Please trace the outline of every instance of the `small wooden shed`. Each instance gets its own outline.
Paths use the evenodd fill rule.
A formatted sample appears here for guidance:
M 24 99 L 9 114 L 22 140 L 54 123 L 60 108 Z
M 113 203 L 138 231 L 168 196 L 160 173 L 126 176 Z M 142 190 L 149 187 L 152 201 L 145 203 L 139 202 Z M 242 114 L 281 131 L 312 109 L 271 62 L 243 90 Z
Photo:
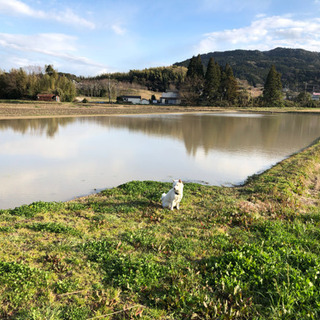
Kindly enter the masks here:
M 37 100 L 40 101 L 53 101 L 60 102 L 60 98 L 59 96 L 54 94 L 43 93 L 41 94 L 37 94 Z

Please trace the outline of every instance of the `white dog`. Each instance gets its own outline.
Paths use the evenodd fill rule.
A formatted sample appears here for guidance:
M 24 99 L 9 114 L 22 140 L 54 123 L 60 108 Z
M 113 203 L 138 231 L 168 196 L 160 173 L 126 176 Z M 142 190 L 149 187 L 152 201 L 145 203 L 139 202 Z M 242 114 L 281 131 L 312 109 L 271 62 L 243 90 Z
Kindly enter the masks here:
M 164 193 L 163 192 L 161 199 L 163 208 L 168 208 L 172 211 L 175 206 L 179 211 L 179 205 L 182 199 L 183 195 L 183 189 L 184 185 L 180 179 L 178 180 L 174 180 L 173 183 L 173 188 L 169 190 L 168 194 Z

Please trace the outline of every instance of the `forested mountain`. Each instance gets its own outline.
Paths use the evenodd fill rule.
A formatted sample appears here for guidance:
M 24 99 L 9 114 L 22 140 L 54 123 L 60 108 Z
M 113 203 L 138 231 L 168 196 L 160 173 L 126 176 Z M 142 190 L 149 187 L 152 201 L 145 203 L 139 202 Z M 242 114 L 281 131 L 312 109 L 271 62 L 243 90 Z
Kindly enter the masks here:
M 211 57 L 220 65 L 226 65 L 227 63 L 232 67 L 235 77 L 240 79 L 247 80 L 250 84 L 255 86 L 264 84 L 268 73 L 272 65 L 276 66 L 277 71 L 281 73 L 281 78 L 283 87 L 298 91 L 304 90 L 311 91 L 315 88 L 319 91 L 320 85 L 320 52 L 312 52 L 300 49 L 277 48 L 269 51 L 247 50 L 239 50 L 220 52 L 214 52 L 200 55 L 205 68 L 206 68 Z M 190 59 L 176 63 L 174 65 L 188 67 Z

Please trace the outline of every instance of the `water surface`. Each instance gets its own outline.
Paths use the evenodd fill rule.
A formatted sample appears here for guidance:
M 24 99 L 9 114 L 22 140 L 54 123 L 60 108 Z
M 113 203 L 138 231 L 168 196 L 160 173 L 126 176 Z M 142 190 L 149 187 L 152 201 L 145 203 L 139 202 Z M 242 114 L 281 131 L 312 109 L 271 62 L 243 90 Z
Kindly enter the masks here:
M 168 181 L 172 178 L 180 178 L 186 181 L 193 181 L 207 183 L 211 185 L 229 185 L 243 183 L 248 176 L 266 169 L 283 159 L 307 146 L 320 136 L 320 119 L 319 115 L 295 114 L 272 114 L 212 113 L 210 114 L 186 114 L 88 117 L 80 118 L 61 118 L 21 120 L 0 120 L 0 209 L 11 208 L 36 201 L 64 201 L 132 180 L 149 180 Z

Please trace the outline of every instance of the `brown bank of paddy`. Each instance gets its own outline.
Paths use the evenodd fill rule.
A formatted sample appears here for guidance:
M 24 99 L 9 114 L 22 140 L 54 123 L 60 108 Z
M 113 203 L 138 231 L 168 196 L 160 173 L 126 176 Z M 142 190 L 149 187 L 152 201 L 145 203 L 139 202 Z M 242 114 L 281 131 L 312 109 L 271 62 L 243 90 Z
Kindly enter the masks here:
M 314 109 L 300 108 L 302 109 L 292 108 L 226 108 L 206 106 L 187 106 L 147 105 L 131 105 L 111 104 L 95 102 L 81 103 L 64 103 L 33 101 L 28 101 L 0 100 L 0 119 L 42 118 L 53 117 L 70 117 L 93 116 L 97 116 L 141 114 L 174 113 L 199 112 L 265 112 L 269 113 L 284 112 L 294 112 L 319 113 L 320 109 L 312 108 Z
M 34 118 L 57 117 L 69 117 L 92 116 L 125 115 L 123 114 L 144 114 L 167 113 L 199 112 L 206 112 L 224 110 L 220 108 L 208 107 L 177 106 L 157 105 L 132 105 L 110 104 L 105 104 L 92 102 L 86 103 L 67 103 L 45 102 L 40 102 L 28 101 L 15 103 L 0 100 L 0 119 Z
M 170 188 L 170 184 L 151 181 L 133 181 L 112 189 L 68 202 L 37 202 L 10 210 L 0 210 L 0 318 L 7 319 L 318 319 L 320 315 L 320 211 L 319 207 L 320 169 L 320 142 L 316 141 L 313 145 L 285 160 L 260 175 L 254 175 L 242 186 L 232 188 L 207 186 L 191 183 L 185 184 L 184 195 L 179 211 L 162 209 L 160 205 L 160 195 Z

